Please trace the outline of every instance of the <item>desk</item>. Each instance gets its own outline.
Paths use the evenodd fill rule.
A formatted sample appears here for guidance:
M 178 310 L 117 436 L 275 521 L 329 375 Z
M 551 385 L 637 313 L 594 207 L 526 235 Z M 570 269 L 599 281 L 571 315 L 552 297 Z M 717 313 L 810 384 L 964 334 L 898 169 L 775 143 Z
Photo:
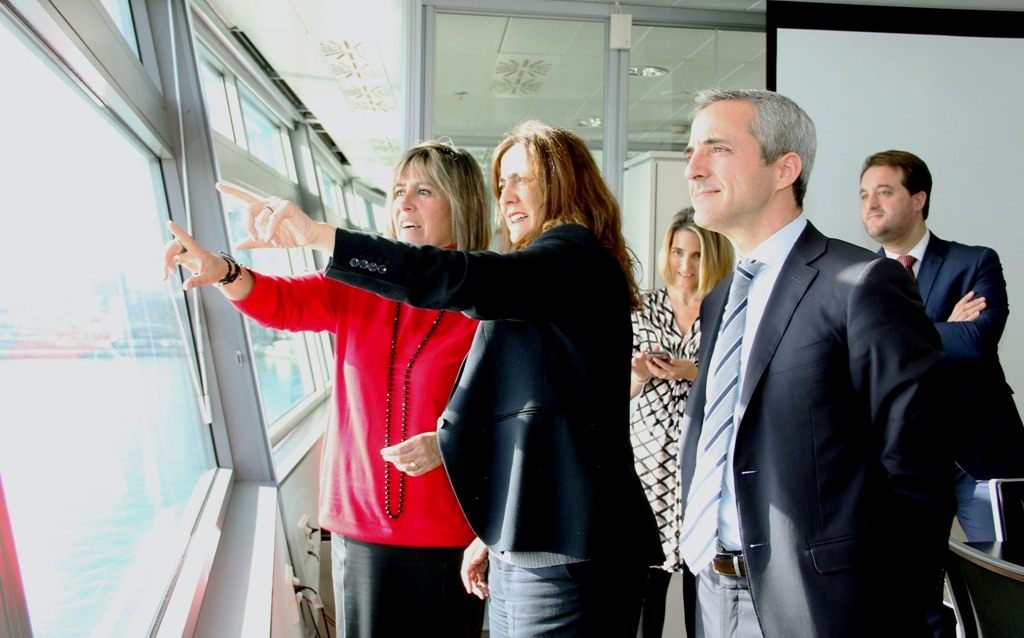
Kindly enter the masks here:
M 1019 638 L 1024 627 L 1024 545 L 1007 541 L 990 543 L 966 543 L 950 538 L 948 542 L 951 562 L 947 570 L 947 576 L 958 620 L 964 635 L 968 637 L 979 636 L 986 638 Z
M 1024 543 L 1010 541 L 1000 542 L 975 542 L 959 543 L 964 549 L 963 554 L 965 558 L 979 564 L 983 563 L 1001 573 L 1017 580 L 1024 581 Z M 951 540 L 950 546 L 954 551 L 958 549 Z

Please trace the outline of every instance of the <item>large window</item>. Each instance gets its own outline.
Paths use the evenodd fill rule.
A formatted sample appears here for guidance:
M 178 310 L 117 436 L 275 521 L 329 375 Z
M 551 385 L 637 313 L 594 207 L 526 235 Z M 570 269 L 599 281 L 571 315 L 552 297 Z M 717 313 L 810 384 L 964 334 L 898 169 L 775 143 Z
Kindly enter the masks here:
M 202 84 L 204 89 L 205 101 L 212 128 L 229 139 L 235 141 L 227 82 L 223 73 L 208 62 L 204 60 L 199 65 Z
M 257 99 L 246 91 L 240 91 L 243 118 L 245 126 L 245 134 L 249 150 L 253 155 L 274 168 L 281 175 L 292 177 L 295 173 L 289 148 L 287 132 L 263 106 L 259 103 Z
M 168 215 L 158 160 L 105 116 L 0 20 L 0 82 L 20 98 L 6 101 L 0 127 L 6 157 L 18 159 L 4 169 L 5 248 L 0 252 L 4 294 L 0 298 L 0 376 L 5 389 L 0 427 L 0 469 L 34 637 L 145 636 L 174 576 L 216 464 L 209 429 L 200 414 L 199 379 L 179 281 L 161 282 L 159 267 Z
M 265 103 L 232 72 L 231 66 L 204 49 L 201 63 L 204 97 L 213 128 L 225 136 L 217 140 L 224 152 L 218 153 L 220 180 L 244 184 L 251 190 L 297 200 L 301 187 L 316 192 L 317 184 L 301 186 L 297 183 L 295 165 L 309 166 L 315 163 L 308 145 L 292 145 L 289 137 L 292 133 Z M 246 318 L 264 418 L 275 444 L 290 430 L 313 404 L 326 398 L 329 384 L 330 341 L 320 335 L 293 333 L 266 328 Z M 257 250 L 236 252 L 236 259 L 258 272 L 271 275 L 297 275 L 317 270 L 310 250 Z M 244 205 L 234 198 L 224 197 L 223 202 L 230 243 L 234 244 L 247 234 L 243 219 Z M 336 214 L 340 187 L 325 171 L 319 170 L 323 210 Z M 240 112 L 241 127 L 235 126 L 235 135 L 230 133 L 231 116 Z M 298 148 L 309 157 L 294 158 L 293 148 Z
M 318 388 L 323 389 L 325 382 L 318 363 L 318 340 L 309 338 L 305 333 L 293 333 L 265 328 L 247 318 L 251 340 L 252 353 L 256 368 L 265 418 L 272 426 L 279 421 L 294 407 L 313 395 Z M 259 272 L 271 274 L 286 274 L 307 272 L 315 269 L 306 260 L 309 255 L 304 250 L 268 250 L 236 251 L 237 260 Z M 232 244 L 247 236 L 244 219 L 245 205 L 234 198 L 224 197 L 224 203 L 228 218 Z
M 130 0 L 101 0 L 101 3 L 108 13 L 127 43 L 136 55 L 139 54 L 137 41 L 130 3 Z
M 326 221 L 338 227 L 347 227 L 349 222 L 342 185 L 321 162 L 316 161 L 316 172 L 319 179 L 321 195 L 323 200 Z

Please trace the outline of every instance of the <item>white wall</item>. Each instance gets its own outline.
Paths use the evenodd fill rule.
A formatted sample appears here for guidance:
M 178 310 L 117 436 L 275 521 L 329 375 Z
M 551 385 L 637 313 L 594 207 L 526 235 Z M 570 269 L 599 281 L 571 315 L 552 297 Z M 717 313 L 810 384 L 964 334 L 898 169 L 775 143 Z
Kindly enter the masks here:
M 799 103 L 815 122 L 818 132 L 818 153 L 804 207 L 808 217 L 822 232 L 873 249 L 879 248 L 864 231 L 859 217 L 859 166 L 869 154 L 890 148 L 914 152 L 928 164 L 934 180 L 928 227 L 943 239 L 989 246 L 999 252 L 1007 281 L 1011 312 L 1000 346 L 1001 359 L 1020 408 L 1024 407 L 1024 310 L 1024 254 L 1019 245 L 1024 234 L 1020 185 L 1024 180 L 1024 125 L 1021 118 L 1024 93 L 1024 39 L 1014 39 L 778 29 L 776 89 Z
M 675 214 L 691 204 L 687 181 L 684 176 L 685 164 L 685 154 L 681 152 L 651 151 L 639 155 L 627 161 L 624 165 L 622 208 L 623 214 L 623 233 L 630 248 L 637 258 L 641 271 L 638 277 L 638 283 L 642 289 L 655 289 L 665 285 L 663 278 L 657 271 L 657 259 L 664 237 Z

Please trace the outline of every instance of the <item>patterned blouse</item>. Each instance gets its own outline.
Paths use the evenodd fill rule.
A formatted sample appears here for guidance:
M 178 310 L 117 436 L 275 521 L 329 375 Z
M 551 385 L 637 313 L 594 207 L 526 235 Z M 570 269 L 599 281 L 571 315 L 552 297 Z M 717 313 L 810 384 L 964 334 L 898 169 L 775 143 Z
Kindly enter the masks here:
M 682 562 L 678 540 L 685 497 L 678 488 L 678 448 L 683 412 L 691 385 L 689 380 L 663 380 L 651 377 L 634 400 L 630 430 L 636 468 L 657 521 L 666 560 L 660 567 L 668 571 L 680 571 Z M 689 360 L 699 366 L 697 354 L 700 337 L 699 319 L 695 321 L 685 336 L 681 335 L 676 323 L 666 287 L 643 294 L 641 309 L 632 315 L 634 356 L 645 345 L 657 344 L 674 358 Z

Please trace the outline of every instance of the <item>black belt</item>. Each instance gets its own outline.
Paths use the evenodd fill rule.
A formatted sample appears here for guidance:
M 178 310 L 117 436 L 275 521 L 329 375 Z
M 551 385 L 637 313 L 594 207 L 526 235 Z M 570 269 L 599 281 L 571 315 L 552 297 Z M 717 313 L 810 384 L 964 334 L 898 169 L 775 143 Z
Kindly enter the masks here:
M 744 558 L 740 552 L 729 552 L 727 553 L 718 553 L 712 560 L 712 567 L 715 572 L 722 575 L 737 577 L 745 577 L 747 574 Z

